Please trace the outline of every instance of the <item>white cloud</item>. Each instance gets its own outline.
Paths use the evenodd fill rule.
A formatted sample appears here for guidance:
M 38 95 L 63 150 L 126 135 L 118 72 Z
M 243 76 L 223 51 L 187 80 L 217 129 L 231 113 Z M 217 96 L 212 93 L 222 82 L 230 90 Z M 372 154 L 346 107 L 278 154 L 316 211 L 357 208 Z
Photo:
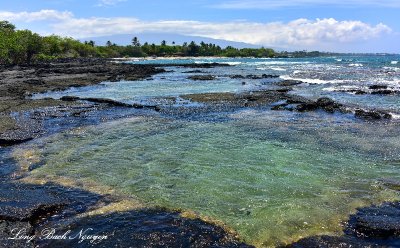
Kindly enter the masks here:
M 71 12 L 67 11 L 59 12 L 61 11 L 51 10 L 41 10 L 37 12 L 14 12 L 0 11 L 0 20 L 16 21 L 29 22 L 47 20 L 53 20 L 57 21 L 68 20 L 73 18 L 73 14 Z
M 126 0 L 99 0 L 97 6 L 112 6 L 118 4 L 118 3 L 128 1 Z
M 351 7 L 369 6 L 372 7 L 381 7 L 400 8 L 400 0 L 378 0 L 380 1 L 372 0 L 348 0 L 344 1 L 330 0 L 239 0 L 232 0 L 230 1 L 225 1 L 221 3 L 213 5 L 211 7 L 227 9 L 272 9 L 288 7 L 303 6 L 328 6 Z
M 366 40 L 377 37 L 383 34 L 392 32 L 390 28 L 383 24 L 371 25 L 358 21 L 338 21 L 334 19 L 319 19 L 315 20 L 301 19 L 295 20 L 288 23 L 277 22 L 267 23 L 243 22 L 227 22 L 223 23 L 188 21 L 161 21 L 147 22 L 132 18 L 92 18 L 88 19 L 72 19 L 67 22 L 62 22 L 54 25 L 54 28 L 64 34 L 76 37 L 87 37 L 117 34 L 133 34 L 145 32 L 170 33 L 189 35 L 243 42 L 260 45 L 285 47 L 294 46 L 300 47 L 317 45 L 323 43 L 346 43 Z
M 22 12 L 18 13 L 4 12 L 0 12 L 0 19 L 16 20 L 21 21 L 50 20 L 49 29 L 56 34 L 82 38 L 120 34 L 137 34 L 145 32 L 178 34 L 183 35 L 200 36 L 209 38 L 222 39 L 272 47 L 304 49 L 317 49 L 340 46 L 342 44 L 355 43 L 365 41 L 382 36 L 391 32 L 389 27 L 381 23 L 376 25 L 372 25 L 359 21 L 339 21 L 332 18 L 311 20 L 305 19 L 298 19 L 287 23 L 281 22 L 258 23 L 256 22 L 236 21 L 219 23 L 215 22 L 206 22 L 179 20 L 171 21 L 144 21 L 134 18 L 76 18 L 69 12 L 59 12 L 52 10 L 43 10 L 38 12 Z

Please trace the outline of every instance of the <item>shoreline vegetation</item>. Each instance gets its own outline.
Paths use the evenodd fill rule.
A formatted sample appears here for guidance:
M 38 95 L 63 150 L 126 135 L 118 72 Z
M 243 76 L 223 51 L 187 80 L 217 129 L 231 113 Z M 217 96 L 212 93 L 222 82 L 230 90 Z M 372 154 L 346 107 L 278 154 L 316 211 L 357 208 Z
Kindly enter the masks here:
M 150 44 L 147 42 L 141 44 L 137 37 L 133 37 L 131 45 L 122 46 L 109 41 L 104 46 L 96 45 L 94 41 L 87 41 L 83 42 L 69 37 L 63 37 L 55 35 L 46 36 L 42 36 L 29 30 L 16 30 L 15 25 L 7 21 L 0 21 L 0 65 L 19 65 L 53 61 L 57 59 L 74 58 L 146 58 L 165 57 L 169 58 L 174 57 L 229 57 L 279 58 L 298 58 L 319 57 L 341 55 L 336 53 L 313 51 L 296 51 L 292 52 L 282 51 L 278 52 L 270 48 L 244 48 L 240 49 L 230 46 L 223 48 L 215 44 L 201 42 L 197 44 L 193 41 L 184 43 L 180 46 L 174 42 L 168 45 L 164 39 L 160 44 Z

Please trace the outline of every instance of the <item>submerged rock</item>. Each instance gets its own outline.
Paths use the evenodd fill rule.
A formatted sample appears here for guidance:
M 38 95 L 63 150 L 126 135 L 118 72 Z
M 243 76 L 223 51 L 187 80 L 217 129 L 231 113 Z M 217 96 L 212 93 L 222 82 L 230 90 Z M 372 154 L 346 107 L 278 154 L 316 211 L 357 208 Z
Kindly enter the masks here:
M 379 181 L 386 187 L 390 189 L 400 191 L 400 180 L 396 179 L 386 178 Z
M 341 236 L 333 236 L 323 235 L 321 236 L 313 236 L 302 239 L 290 245 L 284 246 L 286 248 L 377 248 L 382 246 L 358 239 L 353 237 Z
M 235 75 L 230 75 L 229 77 L 233 79 L 262 79 L 273 78 L 277 78 L 280 76 L 278 75 L 272 75 L 268 74 L 256 75 L 250 74 L 252 75 L 243 75 L 237 74 Z
M 203 71 L 199 70 L 190 70 L 192 71 L 187 71 L 181 73 L 203 73 Z
M 275 84 L 279 86 L 283 86 L 285 87 L 298 85 L 304 83 L 304 82 L 297 80 L 286 80 L 282 81 Z
M 216 77 L 212 75 L 196 75 L 188 77 L 188 79 L 194 80 L 197 81 L 201 81 L 214 80 Z
M 64 96 L 60 98 L 60 99 L 64 101 L 78 101 L 78 100 L 91 102 L 96 103 L 102 103 L 117 107 L 124 107 L 140 109 L 146 108 L 153 109 L 156 111 L 158 111 L 161 109 L 160 106 L 154 105 L 144 105 L 135 103 L 133 104 L 126 103 L 106 98 L 82 98 L 74 96 Z M 79 116 L 80 112 L 76 112 L 78 113 L 73 113 L 78 116 Z

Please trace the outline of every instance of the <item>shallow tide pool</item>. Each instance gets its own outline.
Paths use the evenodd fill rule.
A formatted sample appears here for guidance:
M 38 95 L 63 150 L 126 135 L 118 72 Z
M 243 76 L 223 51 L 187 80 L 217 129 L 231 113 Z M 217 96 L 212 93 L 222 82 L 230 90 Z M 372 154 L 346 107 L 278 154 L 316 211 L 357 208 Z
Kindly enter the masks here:
M 137 197 L 149 206 L 163 206 L 173 209 L 191 210 L 224 223 L 238 232 L 245 241 L 258 246 L 272 246 L 293 241 L 304 236 L 324 233 L 339 234 L 344 221 L 357 207 L 389 200 L 400 199 L 398 194 L 384 186 L 384 179 L 400 179 L 398 171 L 400 164 L 400 139 L 396 124 L 383 125 L 358 121 L 319 113 L 302 114 L 255 110 L 243 110 L 227 115 L 228 120 L 223 122 L 173 120 L 159 116 L 140 116 L 59 134 L 40 140 L 28 147 L 37 150 L 43 166 L 31 172 L 31 178 L 45 178 L 49 176 L 62 176 L 75 181 L 90 180 L 110 187 L 121 193 Z

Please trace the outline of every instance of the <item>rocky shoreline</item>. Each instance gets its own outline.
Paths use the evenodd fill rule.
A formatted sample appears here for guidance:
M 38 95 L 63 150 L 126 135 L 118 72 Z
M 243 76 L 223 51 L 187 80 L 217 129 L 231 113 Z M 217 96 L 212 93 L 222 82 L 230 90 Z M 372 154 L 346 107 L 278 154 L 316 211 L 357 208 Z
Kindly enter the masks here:
M 28 235 L 39 235 L 43 228 L 56 227 L 60 230 L 79 229 L 95 226 L 105 233 L 113 233 L 124 245 L 133 242 L 138 246 L 199 247 L 250 247 L 237 239 L 236 235 L 218 226 L 195 217 L 189 218 L 183 217 L 179 211 L 170 211 L 163 209 L 142 209 L 126 212 L 102 215 L 95 217 L 76 218 L 79 214 L 120 201 L 117 197 L 110 195 L 101 195 L 78 189 L 52 184 L 39 185 L 23 183 L 18 180 L 23 176 L 18 170 L 16 162 L 11 159 L 2 160 L 0 166 L 0 176 L 2 180 L 0 184 L 0 246 L 9 247 L 40 247 L 65 246 L 92 247 L 91 243 L 65 243 L 55 240 L 38 240 L 30 242 L 8 239 L 15 229 L 24 229 Z M 101 121 L 127 117 L 136 113 L 135 111 L 148 109 L 163 113 L 169 112 L 162 106 L 152 105 L 128 104 L 108 99 L 98 98 L 82 98 L 66 96 L 58 100 L 52 99 L 33 100 L 27 97 L 34 93 L 92 85 L 105 81 L 134 80 L 144 79 L 165 71 L 162 67 L 177 66 L 192 68 L 207 68 L 219 66 L 230 66 L 225 64 L 145 65 L 124 64 L 102 59 L 84 59 L 82 60 L 61 60 L 46 64 L 0 68 L 0 148 L 19 144 L 44 135 L 80 126 L 97 124 Z M 237 93 L 214 93 L 183 95 L 181 99 L 207 105 L 212 109 L 217 111 L 241 108 L 267 106 L 276 111 L 323 111 L 327 113 L 336 113 L 351 114 L 364 120 L 391 119 L 390 113 L 384 111 L 368 110 L 342 105 L 326 97 L 313 101 L 306 98 L 289 94 L 293 87 L 303 83 L 300 81 L 286 80 L 275 83 L 277 89 Z M 400 230 L 399 209 L 398 203 L 387 203 L 379 206 L 361 209 L 351 219 L 343 237 L 322 236 L 305 238 L 288 247 L 359 247 L 392 246 L 399 245 Z M 239 79 L 253 79 L 276 78 L 276 75 L 233 75 L 228 77 Z M 214 75 L 193 75 L 192 80 L 214 80 Z M 96 247 L 109 247 L 113 244 L 111 239 L 98 243 Z M 193 73 L 202 72 L 194 69 Z M 177 99 L 166 99 L 172 101 Z
M 171 247 L 183 247 L 181 245 L 239 247 L 251 247 L 238 241 L 235 234 L 227 231 L 223 228 L 193 216 L 184 218 L 180 212 L 163 209 L 140 209 L 133 211 L 104 215 L 83 219 L 77 218 L 80 214 L 124 200 L 117 197 L 105 194 L 99 195 L 83 190 L 47 183 L 43 185 L 31 184 L 20 182 L 24 172 L 20 171 L 15 161 L 5 155 L 0 166 L 0 176 L 2 180 L 0 184 L 0 247 L 52 247 L 56 245 L 75 247 L 110 247 L 116 239 L 121 240 L 120 246 L 136 243 L 135 247 L 146 246 L 163 246 L 167 244 Z M 54 63 L 4 68 L 0 68 L 0 149 L 5 149 L 10 146 L 25 142 L 44 135 L 79 126 L 97 124 L 101 121 L 130 116 L 131 109 L 156 108 L 152 106 L 129 105 L 106 99 L 89 98 L 81 99 L 65 97 L 59 100 L 50 99 L 36 100 L 27 98 L 30 94 L 54 90 L 62 90 L 72 87 L 78 87 L 91 85 L 106 81 L 133 80 L 143 79 L 164 71 L 161 66 L 122 64 L 100 59 L 89 60 L 78 60 L 56 61 Z M 67 229 L 81 230 L 80 225 L 91 227 L 101 225 L 96 231 L 111 235 L 110 239 L 94 244 L 89 240 L 81 243 L 77 240 L 63 240 L 41 239 L 43 230 L 56 228 L 60 231 Z M 203 68 L 215 65 L 184 65 L 186 67 Z M 113 223 L 104 226 L 102 222 Z M 36 167 L 29 167 L 28 170 L 32 170 Z

